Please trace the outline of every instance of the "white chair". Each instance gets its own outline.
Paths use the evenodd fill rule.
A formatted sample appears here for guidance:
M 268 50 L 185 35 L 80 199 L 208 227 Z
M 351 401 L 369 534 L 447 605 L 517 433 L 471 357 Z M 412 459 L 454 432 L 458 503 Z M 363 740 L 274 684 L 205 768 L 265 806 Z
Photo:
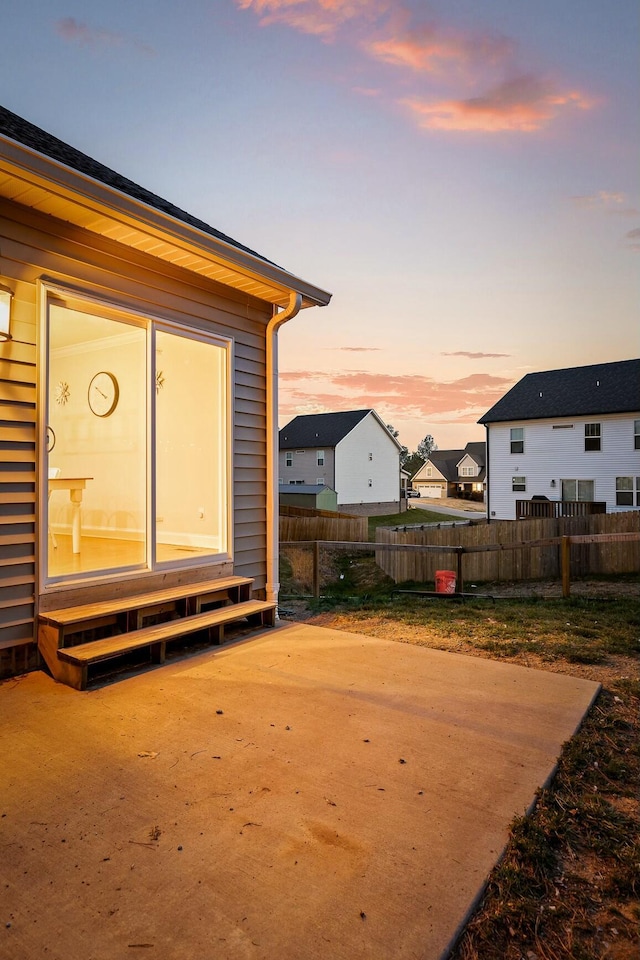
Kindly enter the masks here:
M 49 467 L 48 472 L 48 479 L 55 479 L 59 477 L 60 473 L 60 468 L 54 467 Z M 57 549 L 57 541 L 54 533 L 51 527 L 48 516 L 48 532 L 51 537 L 54 549 Z M 49 504 L 51 495 L 53 491 L 49 488 L 48 497 L 48 506 Z

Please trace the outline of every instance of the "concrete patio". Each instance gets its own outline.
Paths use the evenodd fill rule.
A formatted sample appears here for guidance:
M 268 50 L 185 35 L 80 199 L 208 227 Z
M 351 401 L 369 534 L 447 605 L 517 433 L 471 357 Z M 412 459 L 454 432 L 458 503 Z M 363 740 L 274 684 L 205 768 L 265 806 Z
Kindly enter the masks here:
M 0 801 L 0 956 L 18 960 L 108 960 L 139 956 L 161 960 L 316 960 L 407 960 L 445 957 L 504 847 L 513 815 L 524 813 L 552 772 L 563 743 L 573 734 L 598 691 L 598 685 L 585 680 L 310 626 L 284 623 L 273 630 L 81 693 L 55 683 L 44 673 L 31 674 L 0 685 L 0 753 L 3 768 Z

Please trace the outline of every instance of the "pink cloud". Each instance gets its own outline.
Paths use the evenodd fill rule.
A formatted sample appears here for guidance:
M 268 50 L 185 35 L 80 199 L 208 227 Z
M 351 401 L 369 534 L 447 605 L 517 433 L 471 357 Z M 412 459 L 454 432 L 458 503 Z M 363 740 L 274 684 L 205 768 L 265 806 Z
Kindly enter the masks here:
M 310 412 L 309 408 L 335 410 L 374 407 L 378 412 L 388 416 L 400 414 L 404 417 L 428 417 L 445 414 L 484 413 L 513 385 L 513 380 L 482 373 L 451 381 L 439 381 L 418 375 L 401 375 L 397 376 L 357 371 L 329 374 L 317 371 L 293 371 L 280 374 L 281 391 L 280 396 L 281 413 Z
M 437 73 L 446 67 L 450 68 L 452 64 L 484 63 L 493 65 L 502 63 L 513 54 L 515 44 L 506 37 L 483 35 L 465 35 L 448 32 L 433 24 L 428 24 L 405 32 L 397 36 L 366 41 L 362 44 L 370 55 L 386 63 L 401 67 L 407 67 L 416 72 L 429 73 Z
M 509 354 L 462 351 L 456 351 L 454 352 L 443 352 L 442 356 L 463 356 L 471 359 L 502 358 L 509 357 Z
M 129 43 L 145 54 L 155 55 L 153 48 L 135 39 L 131 40 L 119 33 L 92 27 L 71 17 L 58 20 L 54 25 L 55 30 L 64 40 L 86 46 L 96 47 L 101 46 L 121 46 Z
M 318 36 L 325 40 L 332 39 L 339 27 L 350 21 L 377 18 L 389 9 L 390 0 L 235 0 L 238 7 L 244 10 L 251 10 L 258 15 L 262 26 L 280 23 L 304 33 Z
M 418 97 L 402 101 L 424 129 L 492 133 L 509 131 L 536 132 L 558 117 L 565 108 L 570 107 L 587 110 L 594 106 L 594 101 L 576 91 L 561 93 L 550 90 L 546 84 L 535 76 L 520 76 L 502 83 L 490 90 L 483 96 L 462 100 L 431 102 Z
M 395 69 L 384 73 L 385 88 L 376 84 L 351 87 L 362 95 L 400 102 L 421 129 L 491 134 L 505 132 L 531 133 L 539 131 L 571 109 L 587 110 L 595 106 L 595 101 L 580 91 L 545 81 L 533 73 L 518 72 L 516 42 L 503 35 L 450 28 L 436 21 L 412 26 L 416 14 L 412 9 L 392 0 L 234 0 L 237 6 L 258 16 L 262 27 L 278 22 L 304 33 L 314 34 L 325 41 L 339 39 L 365 52 L 373 59 Z M 435 83 L 449 91 L 447 96 L 424 93 L 425 83 Z M 413 85 L 414 93 L 398 99 L 398 85 Z
M 573 203 L 578 207 L 600 211 L 610 214 L 625 216 L 634 216 L 638 214 L 638 209 L 630 205 L 625 193 L 607 190 L 601 190 L 593 194 L 587 195 L 575 195 L 570 198 Z

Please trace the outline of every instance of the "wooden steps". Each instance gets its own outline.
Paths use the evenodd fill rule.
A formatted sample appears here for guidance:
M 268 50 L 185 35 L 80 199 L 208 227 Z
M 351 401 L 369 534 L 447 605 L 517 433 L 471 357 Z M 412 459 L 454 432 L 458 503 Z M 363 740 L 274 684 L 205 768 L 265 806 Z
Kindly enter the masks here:
M 250 578 L 228 577 L 212 581 L 161 589 L 154 592 L 46 612 L 39 616 L 38 631 L 38 647 L 55 679 L 79 690 L 87 689 L 89 667 L 148 648 L 151 662 L 164 663 L 167 642 L 206 630 L 210 643 L 223 643 L 225 625 L 246 621 L 252 626 L 274 626 L 276 603 L 249 599 L 252 582 Z M 87 641 L 87 632 L 95 635 L 96 631 L 106 635 Z M 144 621 L 152 617 L 161 621 L 144 626 Z

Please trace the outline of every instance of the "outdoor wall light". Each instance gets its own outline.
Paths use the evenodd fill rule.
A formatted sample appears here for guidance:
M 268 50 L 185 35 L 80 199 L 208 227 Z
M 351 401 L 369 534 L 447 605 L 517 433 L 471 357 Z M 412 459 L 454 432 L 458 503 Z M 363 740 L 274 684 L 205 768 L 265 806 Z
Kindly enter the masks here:
M 556 484 L 555 478 L 550 481 L 550 486 L 553 488 L 555 488 Z
M 12 291 L 4 286 L 0 285 L 0 340 L 11 340 L 10 328 L 11 308 L 11 303 L 13 295 Z

